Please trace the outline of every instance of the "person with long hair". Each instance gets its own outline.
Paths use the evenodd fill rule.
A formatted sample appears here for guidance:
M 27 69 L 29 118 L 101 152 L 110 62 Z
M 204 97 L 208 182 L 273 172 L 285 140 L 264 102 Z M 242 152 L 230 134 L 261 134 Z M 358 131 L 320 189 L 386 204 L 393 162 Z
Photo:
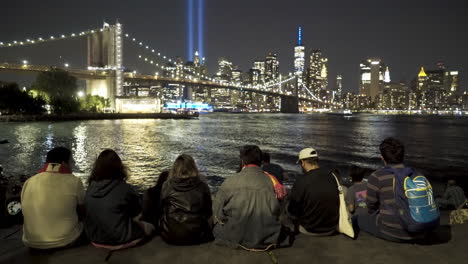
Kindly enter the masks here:
M 183 154 L 177 157 L 169 173 L 169 178 L 163 185 L 161 196 L 161 202 L 162 214 L 159 223 L 160 234 L 165 241 L 171 244 L 180 245 L 192 245 L 207 242 L 213 239 L 211 229 L 210 220 L 212 216 L 212 201 L 209 187 L 201 178 L 194 160 L 190 155 Z
M 107 248 L 113 250 L 134 246 L 152 231 L 149 225 L 136 220 L 142 209 L 139 196 L 132 186 L 126 183 L 128 176 L 127 170 L 119 156 L 114 150 L 106 149 L 100 153 L 95 163 L 89 178 L 89 185 L 85 197 L 85 201 L 87 212 L 87 217 L 85 221 L 85 229 L 88 236 L 94 246 Z

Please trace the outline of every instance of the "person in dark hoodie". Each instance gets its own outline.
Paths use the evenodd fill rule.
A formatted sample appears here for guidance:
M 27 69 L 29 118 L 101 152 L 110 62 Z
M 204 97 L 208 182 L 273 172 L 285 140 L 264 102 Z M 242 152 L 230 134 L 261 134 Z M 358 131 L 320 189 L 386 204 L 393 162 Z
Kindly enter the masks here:
M 156 185 L 148 189 L 145 193 L 143 197 L 143 203 L 142 216 L 141 220 L 150 223 L 154 225 L 156 233 L 159 233 L 159 220 L 162 214 L 161 202 L 161 196 L 162 188 L 164 184 L 167 180 L 169 176 L 169 170 L 164 170 L 166 171 L 161 172 L 158 178 Z
M 212 215 L 212 203 L 210 191 L 208 185 L 201 179 L 197 168 L 195 162 L 192 157 L 186 154 L 181 154 L 175 161 L 170 171 L 169 178 L 163 185 L 161 196 L 161 202 L 162 214 L 159 223 L 160 233 L 163 239 L 169 244 L 182 245 L 189 245 L 198 244 L 210 241 L 213 239 L 210 222 Z
M 127 171 L 120 158 L 116 152 L 110 149 L 106 149 L 98 156 L 89 179 L 89 185 L 86 193 L 85 200 L 87 215 L 85 222 L 85 229 L 88 236 L 95 247 L 102 247 L 114 250 L 130 247 L 135 245 L 151 232 L 151 225 L 147 223 L 146 224 L 136 220 L 141 211 L 141 206 L 139 197 L 135 190 L 130 185 L 126 183 L 127 175 Z

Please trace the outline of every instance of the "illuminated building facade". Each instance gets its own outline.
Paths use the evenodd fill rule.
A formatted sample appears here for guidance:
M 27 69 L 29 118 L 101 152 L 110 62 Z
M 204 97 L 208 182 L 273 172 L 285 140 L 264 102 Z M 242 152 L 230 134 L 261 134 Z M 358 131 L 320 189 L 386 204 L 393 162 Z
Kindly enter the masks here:
M 318 49 L 316 50 L 312 50 L 310 54 L 310 60 L 308 72 L 307 85 L 309 89 L 315 96 L 319 97 L 323 90 L 327 89 L 328 83 L 328 72 L 327 67 L 328 59 L 322 56 L 322 51 Z M 303 96 L 306 96 L 306 92 L 302 90 Z
M 384 82 L 383 87 L 382 93 L 377 96 L 377 109 L 388 110 L 405 110 L 409 109 L 410 105 L 410 92 L 406 84 L 403 82 L 398 83 L 394 82 Z
M 427 70 L 422 67 L 417 76 L 412 83 L 412 89 L 416 95 L 417 99 L 417 109 L 430 111 L 435 110 L 449 110 L 460 109 L 462 103 L 460 98 L 461 94 L 459 88 L 459 71 L 447 70 L 443 62 L 437 62 L 435 70 Z
M 232 91 L 228 89 L 224 88 L 211 88 L 211 102 L 215 108 L 224 109 L 233 109 L 232 102 Z M 218 69 L 214 77 L 215 80 L 221 83 L 231 83 L 233 80 L 233 63 L 225 58 L 221 57 L 218 61 Z
M 257 69 L 252 68 L 249 72 L 249 83 L 254 86 L 256 86 L 262 84 L 260 76 L 261 76 L 261 71 Z
M 298 29 L 297 45 L 294 48 L 294 73 L 296 77 L 297 75 L 297 83 L 298 87 L 302 87 L 304 83 L 305 75 L 304 76 L 305 64 L 305 48 L 302 44 L 302 29 L 300 26 Z
M 277 54 L 271 52 L 266 56 L 265 63 L 265 82 L 268 83 L 274 83 L 278 80 L 280 75 L 279 70 L 279 63 Z
M 360 67 L 360 93 L 367 96 L 371 98 L 371 102 L 375 103 L 378 95 L 382 93 L 383 89 L 382 85 L 384 80 L 383 64 L 381 60 L 377 58 L 372 58 L 361 62 Z
M 336 80 L 336 84 L 334 92 L 334 97 L 335 101 L 341 101 L 343 92 L 342 89 L 342 75 L 337 75 Z
M 259 71 L 258 78 L 256 78 L 256 82 L 259 84 L 263 84 L 265 81 L 265 61 L 263 60 L 257 60 L 254 62 L 254 66 L 255 67 L 251 68 Z M 252 84 L 254 85 L 253 82 Z

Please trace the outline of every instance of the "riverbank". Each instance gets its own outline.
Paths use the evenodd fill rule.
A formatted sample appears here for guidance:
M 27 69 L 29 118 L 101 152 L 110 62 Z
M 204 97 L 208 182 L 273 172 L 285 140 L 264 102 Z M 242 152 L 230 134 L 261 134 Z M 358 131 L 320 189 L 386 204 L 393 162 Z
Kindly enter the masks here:
M 277 249 L 266 252 L 251 252 L 218 246 L 213 243 L 191 246 L 172 246 L 165 243 L 160 237 L 156 237 L 141 246 L 125 250 L 113 252 L 107 262 L 104 259 L 109 255 L 109 251 L 97 249 L 89 245 L 37 255 L 32 255 L 21 241 L 22 232 L 20 226 L 0 230 L 0 263 L 66 263 L 70 264 L 79 263 L 187 263 L 266 263 L 270 264 L 285 263 L 344 263 L 371 263 L 375 264 L 398 263 L 464 263 L 466 259 L 466 252 L 468 224 L 448 226 L 447 211 L 442 219 L 441 226 L 427 244 L 399 244 L 386 241 L 376 238 L 365 233 L 361 233 L 357 239 L 353 240 L 341 235 L 326 237 L 314 237 L 298 235 L 292 247 Z
M 99 113 L 95 114 L 81 113 L 76 114 L 58 115 L 49 114 L 41 115 L 0 115 L 0 122 L 26 122 L 49 121 L 70 121 L 93 120 L 104 120 L 127 119 L 191 119 L 198 118 L 199 114 L 197 113 Z

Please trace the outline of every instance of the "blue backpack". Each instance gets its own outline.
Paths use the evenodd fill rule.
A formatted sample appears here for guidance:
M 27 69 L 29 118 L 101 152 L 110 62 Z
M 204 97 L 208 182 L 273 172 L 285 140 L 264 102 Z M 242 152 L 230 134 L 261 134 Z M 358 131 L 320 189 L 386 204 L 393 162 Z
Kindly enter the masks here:
M 439 226 L 440 214 L 434 198 L 432 187 L 426 177 L 417 174 L 417 172 L 413 169 L 408 167 L 402 168 L 396 168 L 386 167 L 385 170 L 395 175 L 394 176 L 393 186 L 395 199 L 395 207 L 393 211 L 398 217 L 403 228 L 411 233 L 418 233 L 432 230 Z

